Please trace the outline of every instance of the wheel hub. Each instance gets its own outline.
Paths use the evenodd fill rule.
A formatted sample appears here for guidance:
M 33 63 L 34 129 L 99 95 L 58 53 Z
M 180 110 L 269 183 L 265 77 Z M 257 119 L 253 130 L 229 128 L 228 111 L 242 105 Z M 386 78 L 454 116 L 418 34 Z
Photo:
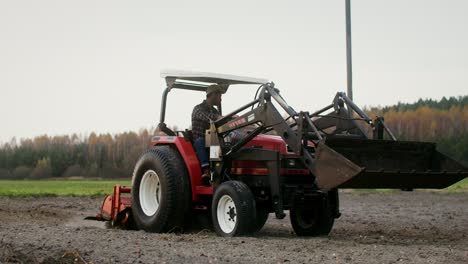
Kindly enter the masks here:
M 235 209 L 234 207 L 229 206 L 229 211 L 226 213 L 229 215 L 229 219 L 227 220 L 232 221 L 234 222 L 236 214 Z
M 218 223 L 222 231 L 227 234 L 233 232 L 237 224 L 237 213 L 235 204 L 232 198 L 228 195 L 224 195 L 219 199 L 217 207 L 217 217 Z
M 157 174 L 154 170 L 149 170 L 144 173 L 140 185 L 139 193 L 139 197 L 142 210 L 146 215 L 151 216 L 155 214 L 159 208 L 162 192 L 161 183 Z

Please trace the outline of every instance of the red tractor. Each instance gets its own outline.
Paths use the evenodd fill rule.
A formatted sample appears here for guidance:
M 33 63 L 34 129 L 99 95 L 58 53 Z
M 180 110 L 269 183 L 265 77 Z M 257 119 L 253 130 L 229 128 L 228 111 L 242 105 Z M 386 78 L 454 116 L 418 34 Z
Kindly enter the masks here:
M 115 224 L 135 224 L 137 228 L 152 232 L 169 232 L 186 227 L 196 212 L 207 212 L 211 217 L 214 229 L 218 235 L 225 236 L 248 235 L 261 229 L 272 211 L 278 219 L 285 218 L 284 210 L 289 210 L 290 220 L 295 233 L 300 236 L 314 236 L 327 235 L 333 227 L 334 219 L 340 217 L 338 188 L 393 188 L 407 190 L 418 188 L 444 188 L 468 176 L 468 168 L 436 151 L 435 143 L 398 141 L 379 116 L 373 121 L 343 93 L 337 93 L 330 105 L 314 113 L 298 112 L 288 105 L 272 82 L 262 79 L 207 73 L 174 71 L 161 73 L 167 85 L 162 97 L 159 135 L 152 138 L 152 147 L 142 155 L 135 166 L 131 188 L 116 186 L 114 194 L 106 197 L 98 219 L 111 221 Z M 208 86 L 216 83 L 226 90 L 233 85 L 246 84 L 259 86 L 254 100 L 211 123 L 211 129 L 206 131 L 206 146 L 209 150 L 212 171 L 211 183 L 208 187 L 202 183 L 200 165 L 192 144 L 191 131 L 172 131 L 165 125 L 165 113 L 167 97 L 172 88 L 205 92 Z M 366 125 L 372 133 L 371 138 L 361 124 Z M 131 197 L 120 197 L 122 193 L 131 193 Z

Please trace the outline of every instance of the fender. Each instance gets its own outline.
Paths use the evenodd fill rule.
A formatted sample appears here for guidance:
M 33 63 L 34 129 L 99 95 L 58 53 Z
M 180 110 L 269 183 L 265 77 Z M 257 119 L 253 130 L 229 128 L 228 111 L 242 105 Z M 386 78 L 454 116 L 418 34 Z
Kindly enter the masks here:
M 199 196 L 198 198 L 199 192 L 197 186 L 202 186 L 201 175 L 201 167 L 195 151 L 191 143 L 182 137 L 174 136 L 154 136 L 151 140 L 151 146 L 166 145 L 174 145 L 177 149 L 181 156 L 186 166 L 187 170 L 189 174 L 192 194 L 192 201 L 199 201 Z

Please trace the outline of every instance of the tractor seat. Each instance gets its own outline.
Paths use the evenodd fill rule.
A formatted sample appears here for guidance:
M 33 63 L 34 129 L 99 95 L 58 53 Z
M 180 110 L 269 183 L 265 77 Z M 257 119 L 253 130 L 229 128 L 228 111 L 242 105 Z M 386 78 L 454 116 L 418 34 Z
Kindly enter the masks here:
M 193 137 L 192 130 L 185 129 L 185 131 L 177 131 L 177 133 L 182 135 L 186 141 L 191 142 L 193 145 L 194 141 L 193 143 Z

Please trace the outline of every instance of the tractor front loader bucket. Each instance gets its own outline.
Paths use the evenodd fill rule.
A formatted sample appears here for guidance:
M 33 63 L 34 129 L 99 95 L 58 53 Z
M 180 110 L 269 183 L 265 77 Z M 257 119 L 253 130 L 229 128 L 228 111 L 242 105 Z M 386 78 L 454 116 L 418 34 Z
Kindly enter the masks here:
M 318 186 L 322 189 L 343 188 L 378 188 L 401 189 L 430 188 L 439 189 L 447 187 L 463 179 L 468 176 L 468 168 L 437 151 L 434 143 L 401 141 L 373 140 L 342 138 L 330 138 L 320 142 L 316 149 L 315 158 L 316 162 L 315 171 Z

